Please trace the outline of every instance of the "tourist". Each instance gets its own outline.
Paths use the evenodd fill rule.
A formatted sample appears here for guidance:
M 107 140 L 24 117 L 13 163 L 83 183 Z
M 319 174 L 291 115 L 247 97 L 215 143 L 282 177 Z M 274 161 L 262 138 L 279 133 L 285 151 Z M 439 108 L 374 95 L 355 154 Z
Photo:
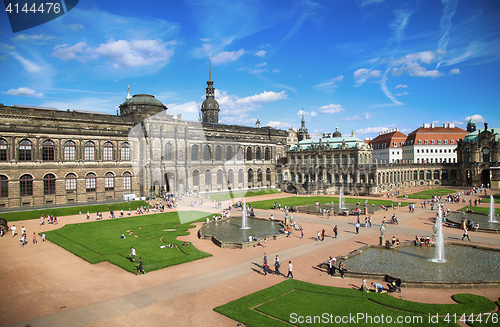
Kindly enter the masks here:
M 23 225 L 22 228 L 22 234 L 26 234 L 26 229 Z
M 465 226 L 463 235 L 462 240 L 466 237 L 467 237 L 467 238 L 470 242 L 470 239 L 468 235 L 467 226 L 466 228 Z
M 253 236 L 253 241 L 257 241 L 258 240 L 255 234 Z
M 266 247 L 267 245 L 267 237 L 265 237 L 263 243 L 263 247 Z
M 44 216 L 43 214 L 40 218 L 40 226 L 44 225 Z
M 278 255 L 276 255 L 274 266 L 275 266 L 275 275 L 281 275 L 280 270 L 279 272 L 280 264 L 280 263 Z
M 129 256 L 131 256 L 132 263 L 133 262 L 135 262 L 136 251 L 133 247 L 129 248 L 131 249 L 131 252 Z
M 396 245 L 400 245 L 400 243 L 399 238 L 396 238 Z
M 142 258 L 140 256 L 139 258 L 139 263 L 136 265 L 137 269 L 137 276 L 139 276 L 140 272 L 143 272 L 143 274 L 147 274 L 146 273 L 143 268 Z
M 302 228 L 300 229 L 301 233 L 301 238 L 305 237 L 304 236 L 304 233 Z
M 267 257 L 268 256 L 264 255 L 263 264 L 263 268 L 264 274 L 265 276 L 269 275 L 267 273 L 268 266 Z
M 121 209 L 120 213 L 120 217 L 121 219 L 124 215 L 123 209 Z
M 359 230 L 360 226 L 359 222 L 356 222 L 355 226 L 356 230 L 356 234 L 359 234 Z
M 32 235 L 33 240 L 33 244 L 37 244 L 36 234 L 37 233 L 33 232 L 33 237 Z
M 16 227 L 14 224 L 11 228 L 12 233 L 12 237 L 14 237 L 16 234 Z
M 25 243 L 24 237 L 24 233 L 19 239 L 21 246 L 24 247 Z
M 368 219 L 369 226 L 371 229 L 372 225 L 372 220 L 370 215 L 369 214 Z
M 293 280 L 293 266 L 290 260 L 289 262 L 288 269 L 288 273 L 286 277 L 287 280 L 290 276 Z
M 271 213 L 270 220 L 274 220 L 274 217 Z
M 348 271 L 345 267 L 345 266 L 341 260 L 339 263 L 339 267 L 338 269 L 341 275 L 341 278 L 344 278 L 344 274 L 347 270 Z
M 321 239 L 321 234 L 319 230 L 317 233 L 317 241 L 320 241 Z
M 394 237 L 393 235 L 392 241 L 392 245 L 395 245 L 396 241 L 395 235 Z
M 338 228 L 336 224 L 334 228 L 333 229 L 335 239 L 336 237 L 337 239 L 338 232 Z
M 86 218 L 87 220 L 90 219 L 90 215 L 89 211 L 87 211 Z
M 365 228 L 369 227 L 368 226 L 368 219 L 369 218 L 365 217 Z
M 42 236 L 42 242 L 45 242 L 46 240 L 45 234 L 43 231 Z
M 250 234 L 248 240 L 250 242 L 252 242 L 252 237 Z
M 383 286 L 382 285 L 378 283 L 373 283 L 372 281 L 371 285 L 374 286 L 376 294 L 377 293 L 382 293 L 383 289 Z
M 325 229 L 323 229 L 321 233 L 321 241 L 324 241 L 325 235 Z

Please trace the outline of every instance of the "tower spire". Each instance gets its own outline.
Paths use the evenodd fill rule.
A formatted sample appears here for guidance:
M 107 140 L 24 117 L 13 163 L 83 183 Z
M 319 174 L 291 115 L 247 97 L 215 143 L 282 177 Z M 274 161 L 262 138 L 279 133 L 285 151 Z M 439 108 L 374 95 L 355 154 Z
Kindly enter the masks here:
M 126 100 L 128 100 L 132 98 L 130 94 L 130 87 L 128 84 L 128 93 L 126 97 Z
M 209 80 L 213 80 L 211 78 L 211 55 L 210 53 L 209 62 L 210 60 L 209 67 Z

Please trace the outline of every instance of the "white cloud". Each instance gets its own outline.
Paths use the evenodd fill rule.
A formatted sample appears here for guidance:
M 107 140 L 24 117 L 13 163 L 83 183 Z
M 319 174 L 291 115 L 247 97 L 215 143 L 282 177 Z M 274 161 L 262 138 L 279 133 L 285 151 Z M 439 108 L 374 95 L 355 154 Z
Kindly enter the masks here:
M 98 56 L 105 57 L 113 61 L 113 67 L 119 69 L 134 67 L 158 65 L 162 66 L 167 63 L 175 51 L 171 48 L 167 48 L 167 44 L 171 46 L 172 42 L 163 43 L 161 40 L 134 40 L 130 41 L 121 40 L 115 41 L 111 38 L 108 43 L 99 45 L 93 52 Z
M 267 65 L 267 63 L 265 62 L 257 64 L 254 66 L 258 67 L 262 67 Z
M 255 56 L 264 57 L 267 52 L 268 51 L 261 50 L 259 51 L 256 53 L 255 52 Z
M 402 84 L 400 84 L 395 87 L 393 88 L 395 89 L 402 88 L 406 88 L 409 86 Z
M 85 27 L 81 24 L 75 23 L 76 24 L 65 25 L 70 29 L 75 31 L 81 29 L 82 29 Z
M 361 4 L 361 6 L 366 6 L 364 5 L 375 3 L 380 3 L 385 1 L 383 0 L 363 0 Z
M 311 117 L 316 117 L 317 115 L 317 113 L 313 111 L 311 111 Z
M 223 51 L 215 55 L 212 59 L 212 63 L 215 65 L 219 65 L 224 64 L 238 60 L 244 53 L 245 55 L 245 50 L 243 49 L 239 49 L 241 50 L 231 52 L 225 51 Z
M 213 40 L 209 38 L 201 38 L 200 40 L 205 43 L 211 42 Z
M 88 45 L 84 42 L 80 42 L 72 46 L 67 47 L 69 46 L 66 44 L 62 45 L 58 45 L 54 47 L 54 51 L 51 55 L 57 57 L 64 61 L 74 60 L 77 56 L 77 55 L 81 55 L 84 53 L 84 49 L 82 49 Z
M 0 50 L 7 51 L 5 52 L 10 52 L 15 50 L 15 47 L 10 45 L 6 44 L 0 42 Z
M 299 110 L 297 113 L 298 116 L 303 116 L 301 115 L 315 117 L 317 116 L 317 113 L 313 111 L 309 112 L 303 110 Z
M 360 86 L 370 78 L 377 78 L 381 77 L 381 71 L 379 70 L 373 70 L 365 68 L 357 69 L 354 73 L 354 77 L 356 81 L 356 86 Z
M 32 97 L 41 98 L 45 95 L 42 93 L 36 93 L 36 91 L 32 89 L 30 89 L 26 87 L 20 87 L 17 89 L 11 89 L 5 92 L 4 90 L 2 93 L 15 96 L 21 96 Z
M 407 91 L 404 92 L 395 94 L 395 96 L 402 96 L 410 94 L 410 92 L 405 92 Z
M 45 68 L 49 67 L 47 66 L 40 66 L 24 58 L 15 52 L 14 54 L 12 54 L 22 65 L 27 72 L 33 74 L 39 74 L 44 72 Z
M 454 68 L 456 69 L 452 69 L 449 73 L 451 75 L 458 74 L 460 73 L 460 69 L 458 68 Z
M 395 127 L 384 125 L 386 126 L 373 127 L 369 127 L 361 129 L 356 130 L 355 133 L 356 134 L 362 135 L 377 134 L 384 131 Z
M 39 35 L 27 35 L 23 33 L 11 38 L 11 40 L 16 41 L 44 41 L 49 40 L 55 38 L 54 36 L 49 36 L 41 34 Z
M 361 115 L 357 115 L 350 117 L 341 118 L 342 121 L 353 121 L 366 120 L 371 119 L 373 115 L 370 113 L 364 113 Z
M 339 113 L 346 110 L 339 104 L 330 104 L 328 105 L 327 105 L 320 107 L 320 113 L 324 113 L 331 114 Z
M 437 77 L 442 76 L 441 72 L 437 70 L 427 70 L 426 68 L 422 67 L 421 63 L 429 64 L 434 61 L 437 57 L 435 52 L 429 51 L 422 51 L 424 52 L 413 53 L 403 56 L 398 59 L 391 61 L 389 67 L 393 67 L 391 71 L 392 75 L 398 76 L 406 72 L 411 76 L 422 77 Z
M 465 118 L 465 123 L 467 123 L 469 119 L 471 119 L 476 123 L 483 123 L 485 122 L 485 118 L 482 115 L 476 114 L 475 115 L 469 116 Z
M 280 69 L 276 69 L 272 70 L 274 73 L 278 73 L 282 70 Z
M 339 82 L 343 80 L 343 75 L 341 75 L 331 79 L 327 82 L 321 83 L 314 86 L 312 87 L 314 88 L 322 90 L 328 93 L 332 93 L 334 92 L 334 88 L 338 87 L 337 82 Z
M 407 26 L 409 21 L 409 17 L 410 17 L 412 13 L 408 11 L 400 9 L 401 10 L 397 10 L 393 11 L 396 17 L 395 21 L 390 24 L 389 26 L 394 29 L 394 34 L 393 39 L 395 39 L 396 43 L 399 45 L 402 40 L 404 36 L 404 31 Z
M 268 70 L 266 69 L 252 69 L 250 72 L 250 73 L 255 74 L 263 73 L 264 72 L 268 72 Z
M 291 127 L 293 125 L 287 122 L 275 121 L 269 121 L 266 125 L 266 126 L 270 126 L 275 128 L 278 129 L 287 129 Z
M 403 105 L 404 104 L 396 99 L 396 98 L 391 92 L 388 88 L 386 82 L 387 84 L 388 77 L 387 79 L 387 75 L 389 68 L 385 71 L 385 72 L 383 76 L 380 81 L 381 87 L 382 90 L 387 97 L 395 104 L 399 105 Z

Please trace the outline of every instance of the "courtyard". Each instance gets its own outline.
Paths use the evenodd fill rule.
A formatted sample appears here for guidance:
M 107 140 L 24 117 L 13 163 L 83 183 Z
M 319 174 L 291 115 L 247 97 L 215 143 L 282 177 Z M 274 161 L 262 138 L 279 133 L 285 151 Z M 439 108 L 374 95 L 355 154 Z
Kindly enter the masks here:
M 49 241 L 42 243 L 39 236 L 37 245 L 31 244 L 30 236 L 26 246 L 20 247 L 18 238 L 8 233 L 0 240 L 3 250 L 0 255 L 3 285 L 0 294 L 5 304 L 0 307 L 0 326 L 133 326 L 158 325 L 181 326 L 236 326 L 239 322 L 213 310 L 228 303 L 274 286 L 284 291 L 293 282 L 339 287 L 338 296 L 361 286 L 361 279 L 349 278 L 332 278 L 319 265 L 331 256 L 343 256 L 362 246 L 378 244 L 380 222 L 394 213 L 399 217 L 399 225 L 386 225 L 386 238 L 396 236 L 403 242 L 411 242 L 416 235 L 432 235 L 434 212 L 429 208 L 421 208 L 418 199 L 413 214 L 405 207 L 372 213 L 373 228 L 360 228 L 360 234 L 355 233 L 355 216 L 322 216 L 294 213 L 294 219 L 304 228 L 304 238 L 300 238 L 300 233 L 294 233 L 292 237 L 269 241 L 266 248 L 258 246 L 241 249 L 218 248 L 212 241 L 198 239 L 197 232 L 203 221 L 194 222 L 195 228 L 187 228 L 176 238 L 176 242 L 188 242 L 201 252 L 211 256 L 151 271 L 139 276 L 131 273 L 134 264 L 123 261 L 131 270 L 105 261 L 92 264 Z M 451 296 L 461 293 L 480 295 L 494 302 L 499 301 L 500 287 L 489 288 L 453 289 L 405 288 L 401 292 L 383 296 L 430 304 L 457 305 Z M 28 234 L 55 231 L 69 224 L 87 224 L 106 223 L 107 217 L 101 222 L 87 223 L 83 214 L 60 217 L 58 225 L 39 226 L 39 219 L 12 222 L 19 228 L 25 226 Z M 276 285 L 286 280 L 281 276 L 263 276 L 261 267 L 264 251 L 271 262 L 277 253 L 283 262 L 293 261 L 295 281 L 286 281 L 282 287 Z M 471 243 L 500 248 L 500 237 L 494 233 L 470 232 Z M 185 197 L 178 206 L 179 211 L 196 210 L 211 213 L 221 213 L 207 197 L 203 204 L 194 208 L 188 206 L 192 198 Z M 127 241 L 135 239 L 134 234 L 147 219 L 151 213 L 132 217 L 132 226 L 122 228 Z M 295 199 L 295 195 L 276 193 L 247 198 L 247 203 L 267 200 L 271 203 Z M 283 219 L 285 215 L 283 211 L 255 208 L 256 217 Z M 443 228 L 445 241 L 461 242 L 462 229 Z M 169 222 L 155 238 L 175 228 L 176 224 Z M 316 233 L 324 228 L 326 232 L 325 241 L 316 241 Z M 262 311 L 269 313 L 284 306 L 268 304 Z M 396 203 L 402 199 L 393 198 L 369 197 L 369 200 L 392 200 Z M 462 203 L 452 204 L 445 206 L 455 211 L 463 207 Z M 362 312 L 364 302 L 360 301 L 358 307 L 352 308 L 352 312 Z M 254 323 L 245 321 L 250 326 L 266 326 L 257 319 Z M 337 224 L 339 231 L 338 238 L 334 239 L 332 229 Z M 128 243 L 120 255 L 127 256 Z M 281 272 L 286 274 L 286 265 L 282 265 Z M 229 205 L 229 201 L 223 201 L 223 209 Z M 241 214 L 233 208 L 232 216 Z M 166 209 L 167 214 L 175 209 Z M 489 203 L 479 205 L 486 208 Z

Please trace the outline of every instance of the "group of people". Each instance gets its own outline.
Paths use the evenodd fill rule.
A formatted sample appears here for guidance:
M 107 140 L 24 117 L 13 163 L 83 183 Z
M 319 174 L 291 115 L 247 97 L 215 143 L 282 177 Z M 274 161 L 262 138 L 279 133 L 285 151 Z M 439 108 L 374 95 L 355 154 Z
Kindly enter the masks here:
M 337 261 L 337 259 L 331 256 L 330 255 L 328 262 L 328 274 L 333 278 L 337 270 L 339 271 L 341 278 L 344 278 L 345 272 L 346 272 L 350 271 L 346 269 L 345 265 L 341 260 L 339 263 L 338 267 L 335 267 L 335 265 Z
M 52 215 L 48 215 L 46 219 L 47 219 L 47 224 L 54 224 L 54 225 L 58 224 L 58 219 L 57 217 Z M 40 226 L 41 226 L 45 224 L 45 216 L 43 213 L 40 218 Z
M 21 235 L 19 239 L 20 243 L 20 244 L 23 248 L 28 242 L 27 236 L 27 232 L 25 226 L 22 226 L 21 231 Z M 17 229 L 16 225 L 12 225 L 11 227 L 12 237 L 14 237 L 19 234 L 16 233 Z M 37 244 L 37 236 L 36 232 L 33 232 L 32 237 L 32 242 L 33 244 Z M 42 236 L 42 242 L 46 242 L 45 234 L 43 231 Z M 3 228 L 2 230 L 2 238 L 3 236 Z
M 139 276 L 140 273 L 146 274 L 145 270 L 143 268 L 142 258 L 140 257 L 138 258 L 139 262 L 135 265 L 137 269 L 137 274 L 135 275 Z M 132 246 L 131 249 L 131 253 L 128 255 L 131 257 L 131 261 L 135 263 L 135 258 L 137 255 L 136 251 Z
M 282 275 L 283 276 L 285 275 L 280 272 L 281 265 L 280 260 L 278 255 L 277 254 L 274 260 L 274 275 L 278 276 Z M 267 255 L 268 254 L 264 253 L 263 262 L 263 271 L 265 276 L 268 276 L 269 266 Z M 288 273 L 285 277 L 286 279 L 291 278 L 293 279 L 293 266 L 291 260 L 290 260 L 288 264 Z

